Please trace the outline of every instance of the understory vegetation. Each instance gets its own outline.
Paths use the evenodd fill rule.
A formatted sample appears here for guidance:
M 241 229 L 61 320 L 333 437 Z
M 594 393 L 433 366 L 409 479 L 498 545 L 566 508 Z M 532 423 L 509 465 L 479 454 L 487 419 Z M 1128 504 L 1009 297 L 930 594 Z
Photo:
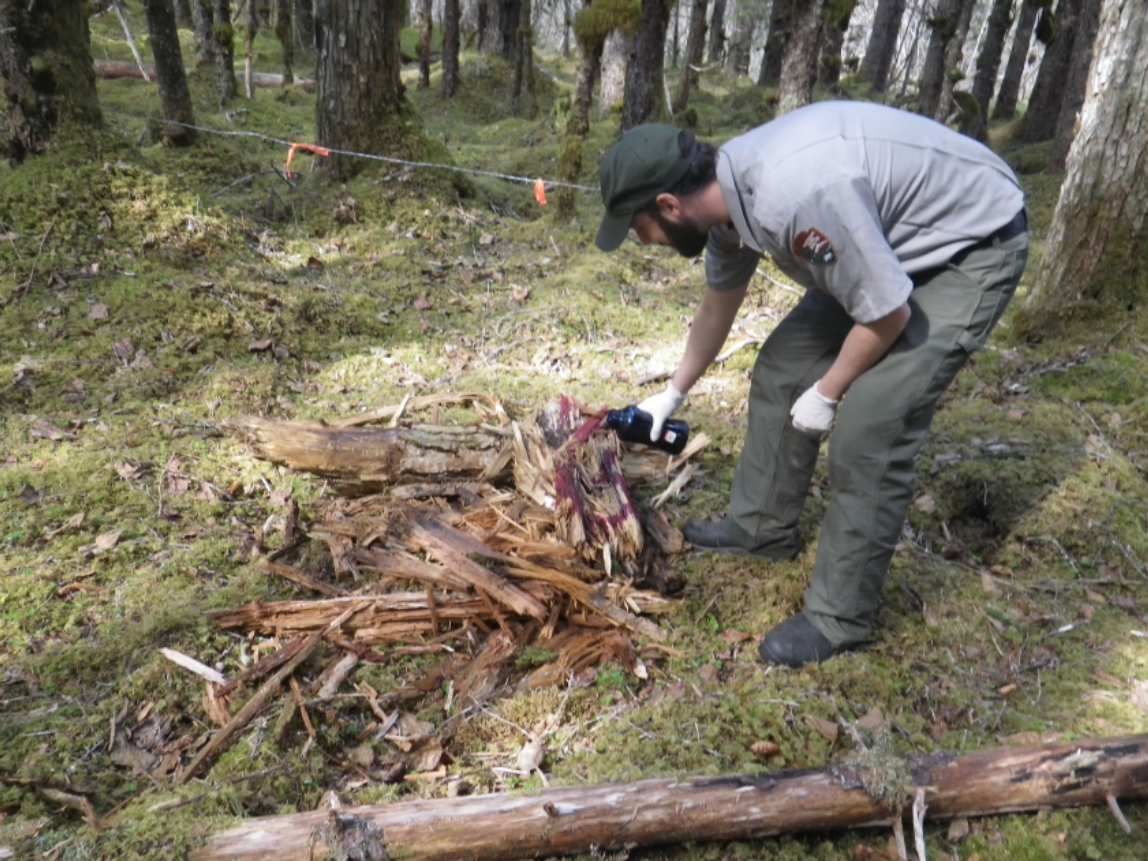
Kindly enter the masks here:
M 755 652 L 761 635 L 797 609 L 812 565 L 828 485 L 822 468 L 808 502 L 799 557 L 780 563 L 690 553 L 672 560 L 689 584 L 665 619 L 667 647 L 643 652 L 648 680 L 605 665 L 575 687 L 508 693 L 456 727 L 445 777 L 391 784 L 365 780 L 347 763 L 389 743 L 362 738 L 371 715 L 361 696 L 310 704 L 315 739 L 297 715 L 268 708 L 202 776 L 179 786 L 141 771 L 114 746 L 115 725 L 157 723 L 171 739 L 208 733 L 203 681 L 162 657 L 161 646 L 193 656 L 231 676 L 250 663 L 257 641 L 214 628 L 204 612 L 304 594 L 252 563 L 277 543 L 286 495 L 298 502 L 303 526 L 325 483 L 260 461 L 216 428 L 223 418 L 246 414 L 327 420 L 402 401 L 409 393 L 488 392 L 517 418 L 565 394 L 592 408 L 633 404 L 662 384 L 638 382 L 674 367 L 704 284 L 703 265 L 630 242 L 614 255 L 596 251 L 598 158 L 617 136 L 618 116 L 592 122 L 576 220 L 559 224 L 535 198 L 533 180 L 554 178 L 577 60 L 542 54 L 537 119 L 510 115 L 512 70 L 496 58 L 464 54 L 460 96 L 452 101 L 406 80 L 433 167 L 374 161 L 348 186 L 331 184 L 317 156 L 299 150 L 286 173 L 287 142 L 314 141 L 314 94 L 269 88 L 220 109 L 211 68 L 192 73 L 200 140 L 185 151 L 151 144 L 147 120 L 159 112 L 154 84 L 129 79 L 99 82 L 105 129 L 65 129 L 50 152 L 0 172 L 0 846 L 26 859 L 176 859 L 237 818 L 316 809 L 333 789 L 345 804 L 444 796 L 459 778 L 477 792 L 670 776 L 827 766 L 854 753 L 858 737 L 901 754 L 1148 732 L 1148 321 L 1142 315 L 1096 320 L 1033 344 L 1010 338 L 1009 316 L 947 394 L 919 463 L 919 487 L 888 579 L 875 640 L 862 650 L 798 672 L 765 667 Z M 680 416 L 711 437 L 698 474 L 664 506 L 672 521 L 722 513 L 742 441 L 754 348 L 796 299 L 782 275 L 764 263 L 721 360 L 694 390 Z M 1148 805 L 1124 803 L 1130 837 L 1106 808 L 971 819 L 966 830 L 927 826 L 929 859 L 1143 859 Z M 844 832 L 633 851 L 635 859 L 858 859 L 895 857 L 886 832 Z M 770 117 L 768 93 L 707 71 L 691 98 L 689 117 L 701 138 L 720 142 Z M 993 146 L 1020 170 L 1030 201 L 1036 266 L 1061 177 L 1045 173 L 1046 147 L 1015 148 L 1004 124 L 993 129 Z M 396 655 L 391 663 L 359 665 L 355 678 L 382 692 L 424 675 L 429 656 Z M 543 776 L 508 773 L 525 741 L 545 725 Z M 437 727 L 451 714 L 448 690 L 420 700 L 414 716 Z M 124 42 L 97 20 L 93 55 L 130 60 Z M 256 67 L 275 72 L 279 49 L 263 40 Z M 443 409 L 439 421 L 469 421 L 467 413 Z

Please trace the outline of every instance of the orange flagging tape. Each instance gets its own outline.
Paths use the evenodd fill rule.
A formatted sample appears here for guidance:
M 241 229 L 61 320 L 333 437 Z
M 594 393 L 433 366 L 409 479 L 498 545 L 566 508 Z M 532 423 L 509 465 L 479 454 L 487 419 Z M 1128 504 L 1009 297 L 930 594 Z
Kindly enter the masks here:
M 301 149 L 325 157 L 329 156 L 329 149 L 317 145 L 305 143 L 291 143 L 286 161 L 285 170 L 288 177 L 291 177 L 290 167 L 295 151 Z
M 534 185 L 534 192 L 536 200 L 540 205 L 546 205 L 547 203 L 545 192 L 545 186 L 542 179 L 538 178 Z

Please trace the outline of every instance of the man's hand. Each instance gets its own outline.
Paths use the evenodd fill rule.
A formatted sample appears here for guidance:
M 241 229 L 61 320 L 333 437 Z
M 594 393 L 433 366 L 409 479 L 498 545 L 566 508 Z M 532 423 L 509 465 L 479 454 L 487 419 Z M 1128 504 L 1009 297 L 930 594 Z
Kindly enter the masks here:
M 794 427 L 799 431 L 810 434 L 821 434 L 829 432 L 834 420 L 838 400 L 827 398 L 818 391 L 817 382 L 800 396 L 794 404 L 790 412 Z
M 685 399 L 685 394 L 677 390 L 671 382 L 664 391 L 644 400 L 637 405 L 638 409 L 650 414 L 653 419 L 650 441 L 655 442 L 660 438 L 665 421 L 681 406 Z

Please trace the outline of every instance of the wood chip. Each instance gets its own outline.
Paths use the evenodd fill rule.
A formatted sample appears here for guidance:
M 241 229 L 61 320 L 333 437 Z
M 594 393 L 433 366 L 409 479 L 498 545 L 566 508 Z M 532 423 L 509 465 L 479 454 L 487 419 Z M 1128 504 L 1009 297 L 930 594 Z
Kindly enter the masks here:
M 160 653 L 166 658 L 176 664 L 214 683 L 221 685 L 225 684 L 226 680 L 222 673 L 210 667 L 191 657 L 170 648 L 160 648 Z

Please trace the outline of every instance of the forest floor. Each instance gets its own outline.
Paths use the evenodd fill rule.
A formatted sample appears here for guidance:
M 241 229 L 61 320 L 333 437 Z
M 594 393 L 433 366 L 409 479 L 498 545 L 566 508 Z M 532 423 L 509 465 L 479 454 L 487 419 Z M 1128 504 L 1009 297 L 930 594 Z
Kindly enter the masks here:
M 296 154 L 290 183 L 282 174 L 287 142 L 314 139 L 314 95 L 263 89 L 221 111 L 204 72 L 193 77 L 200 141 L 188 151 L 151 145 L 143 117 L 159 112 L 153 84 L 128 80 L 99 82 L 107 129 L 71 137 L 20 167 L 0 167 L 0 723 L 0 857 L 62 859 L 174 859 L 243 817 L 316 809 L 333 789 L 345 804 L 445 796 L 462 776 L 475 793 L 666 776 L 825 766 L 851 753 L 857 720 L 877 714 L 882 745 L 903 754 L 1148 732 L 1148 323 L 1142 311 L 1036 345 L 1011 342 L 1008 318 L 947 394 L 919 462 L 919 485 L 886 587 L 874 640 L 864 649 L 797 672 L 763 666 L 755 650 L 761 634 L 797 609 L 812 564 L 828 485 L 822 467 L 808 502 L 799 557 L 779 563 L 689 553 L 672 561 L 689 584 L 661 623 L 668 648 L 646 659 L 647 679 L 603 664 L 572 688 L 509 691 L 453 731 L 439 778 L 391 783 L 362 778 L 364 757 L 385 756 L 392 743 L 362 734 L 373 718 L 362 697 L 309 703 L 314 739 L 296 713 L 269 708 L 200 776 L 177 787 L 169 774 L 141 770 L 114 735 L 157 733 L 159 745 L 209 731 L 202 681 L 159 653 L 170 647 L 232 676 L 248 664 L 259 639 L 218 630 L 205 612 L 308 594 L 253 564 L 279 540 L 284 499 L 295 499 L 304 529 L 325 482 L 264 463 L 217 428 L 223 418 L 247 414 L 328 420 L 399 402 L 409 393 L 488 392 L 517 418 L 565 394 L 591 407 L 631 404 L 655 389 L 636 381 L 674 368 L 704 282 L 701 264 L 631 243 L 609 256 L 592 247 L 601 201 L 583 192 L 575 221 L 557 225 L 525 180 L 553 177 L 573 63 L 546 56 L 537 120 L 509 116 L 509 70 L 496 60 L 465 56 L 461 95 L 451 103 L 408 82 L 415 119 L 459 167 L 513 175 L 521 180 L 373 162 L 345 188 L 329 182 L 315 156 Z M 929 859 L 1143 859 L 1148 804 L 1126 803 L 1127 837 L 1106 808 L 988 817 L 926 829 Z M 673 521 L 722 513 L 741 444 L 753 347 L 735 350 L 694 389 L 680 416 L 712 438 L 697 475 L 664 506 Z M 885 832 L 847 831 L 630 852 L 636 858 L 876 859 L 897 857 Z M 700 136 L 719 142 L 769 117 L 763 92 L 706 75 L 692 101 Z M 993 142 L 1020 171 L 1029 195 L 1037 260 L 1061 178 L 1042 171 L 1047 148 L 1014 149 L 1003 126 Z M 730 345 L 763 338 L 797 295 L 775 271 L 755 280 Z M 383 692 L 424 676 L 434 656 L 395 654 L 390 662 L 359 665 L 354 680 Z M 448 690 L 436 689 L 408 709 L 431 733 L 452 714 Z M 511 773 L 528 733 L 548 720 L 541 773 Z M 583 184 L 596 187 L 596 160 L 618 131 L 613 117 L 593 123 Z M 129 60 L 122 38 L 96 27 L 93 54 Z M 275 72 L 276 48 L 266 44 L 257 68 Z M 448 408 L 442 422 L 470 419 Z

